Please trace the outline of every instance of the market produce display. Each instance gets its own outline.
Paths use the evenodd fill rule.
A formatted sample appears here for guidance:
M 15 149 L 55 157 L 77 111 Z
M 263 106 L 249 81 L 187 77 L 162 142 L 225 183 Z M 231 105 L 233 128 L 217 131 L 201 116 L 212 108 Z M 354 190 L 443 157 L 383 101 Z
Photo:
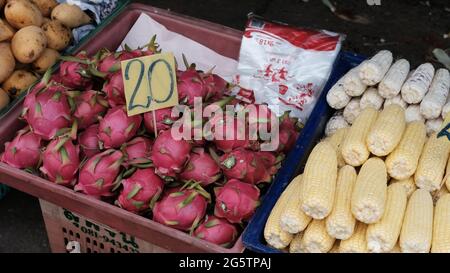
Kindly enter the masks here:
M 194 98 L 201 97 L 207 105 L 215 104 L 218 108 L 231 104 L 236 111 L 227 111 L 225 116 L 215 116 L 210 119 L 213 134 L 219 134 L 230 118 L 235 122 L 230 135 L 236 136 L 245 127 L 245 139 L 221 139 L 217 138 L 196 140 L 175 139 L 171 129 L 178 117 L 171 117 L 172 108 L 166 108 L 142 114 L 131 116 L 127 115 L 123 82 L 120 61 L 160 53 L 158 46 L 153 38 L 145 48 L 131 50 L 127 46 L 123 51 L 113 52 L 103 49 L 93 56 L 88 56 L 82 52 L 74 56 L 64 56 L 58 73 L 51 75 L 49 69 L 41 81 L 30 90 L 25 99 L 22 117 L 28 124 L 12 141 L 5 144 L 5 150 L 1 157 L 2 162 L 14 167 L 23 169 L 57 184 L 105 201 L 173 228 L 190 233 L 194 236 L 225 247 L 231 247 L 258 206 L 265 188 L 277 171 L 285 154 L 291 150 L 299 134 L 298 121 L 287 114 L 279 118 L 279 147 L 274 151 L 262 151 L 260 146 L 265 140 L 249 140 L 249 125 L 258 122 L 256 126 L 266 126 L 277 117 L 269 110 L 261 112 L 256 120 L 248 115 L 244 121 L 238 119 L 239 112 L 248 111 L 248 106 L 264 110 L 260 105 L 246 105 L 227 95 L 230 85 L 219 76 L 211 72 L 197 71 L 194 64 L 186 64 L 186 69 L 177 68 L 177 86 L 181 103 L 192 108 Z

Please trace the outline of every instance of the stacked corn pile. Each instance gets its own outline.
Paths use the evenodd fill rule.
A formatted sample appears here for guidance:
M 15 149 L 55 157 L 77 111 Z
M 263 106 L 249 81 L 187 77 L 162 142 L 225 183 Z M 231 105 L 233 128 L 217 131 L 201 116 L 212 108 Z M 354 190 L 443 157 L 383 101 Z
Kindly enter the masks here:
M 309 157 L 303 173 L 293 180 L 277 202 L 266 224 L 264 236 L 268 244 L 278 249 L 285 249 L 292 252 L 450 252 L 450 160 L 450 141 L 446 133 L 450 118 L 450 113 L 442 124 L 438 134 L 434 133 L 427 139 L 424 121 L 406 121 L 404 108 L 396 104 L 390 104 L 380 111 L 372 107 L 365 108 L 356 118 L 351 127 L 340 129 L 316 145 Z

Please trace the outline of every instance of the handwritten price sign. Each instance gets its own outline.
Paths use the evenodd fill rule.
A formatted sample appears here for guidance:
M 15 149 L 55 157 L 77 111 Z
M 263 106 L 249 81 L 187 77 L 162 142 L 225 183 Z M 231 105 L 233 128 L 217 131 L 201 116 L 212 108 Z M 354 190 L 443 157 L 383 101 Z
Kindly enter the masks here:
M 178 93 L 176 81 L 176 76 L 175 59 L 172 53 L 164 53 L 127 60 L 121 62 L 122 74 L 124 81 L 124 86 L 128 116 L 132 116 L 138 114 L 178 105 Z

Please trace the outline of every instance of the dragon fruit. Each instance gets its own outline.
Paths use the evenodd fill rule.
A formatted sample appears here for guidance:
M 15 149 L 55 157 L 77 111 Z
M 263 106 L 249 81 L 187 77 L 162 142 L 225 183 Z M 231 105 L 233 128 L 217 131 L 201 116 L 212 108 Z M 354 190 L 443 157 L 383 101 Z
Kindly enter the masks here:
M 194 231 L 194 230 L 203 218 L 205 214 L 207 206 L 207 199 L 197 191 L 194 189 L 188 189 L 174 188 L 166 192 L 161 200 L 156 203 L 153 210 L 153 220 L 162 224 L 184 231 Z
M 296 124 L 297 120 L 293 118 L 290 118 L 288 114 L 284 114 L 280 119 L 280 123 L 279 140 L 279 145 L 277 151 L 287 153 L 292 150 L 293 146 L 294 146 L 299 135 L 299 129 Z
M 206 97 L 207 101 L 210 97 L 214 102 L 223 98 L 224 94 L 228 87 L 228 83 L 222 78 L 219 76 L 215 74 L 209 73 L 210 74 L 206 74 L 202 75 L 204 81 L 206 86 L 207 91 L 206 89 L 207 94 Z
M 118 52 L 116 53 L 112 52 L 108 52 L 104 53 L 100 60 L 98 61 L 97 66 L 97 70 L 100 72 L 108 74 L 109 73 L 113 73 L 118 71 L 121 69 L 120 62 L 126 60 L 138 57 L 141 57 L 142 55 L 136 51 L 137 52 L 132 52 L 124 50 L 125 51 Z
M 108 110 L 107 114 L 101 119 L 99 123 L 98 136 L 104 148 L 118 148 L 127 141 L 131 139 L 136 133 L 140 126 L 143 118 L 139 115 L 128 117 L 127 113 L 124 106 L 119 106 Z
M 98 121 L 100 115 L 105 112 L 108 105 L 107 101 L 104 98 L 99 92 L 93 90 L 83 91 L 80 96 L 76 98 L 76 109 L 74 113 L 74 117 L 78 119 L 78 127 L 83 129 L 88 127 Z
M 89 158 L 96 154 L 100 152 L 99 142 L 98 135 L 98 124 L 93 124 L 82 132 L 80 133 L 78 138 L 81 149 L 84 155 Z
M 40 161 L 41 155 L 40 147 L 41 145 L 41 137 L 38 135 L 30 131 L 28 127 L 19 131 L 14 139 L 10 142 L 5 142 L 5 148 L 4 152 L 1 156 L 1 161 L 13 167 L 18 168 L 32 168 L 37 167 Z
M 156 123 L 156 127 L 158 131 L 158 132 L 169 129 L 172 125 L 178 118 L 171 118 L 172 108 L 163 108 L 155 111 Z M 154 132 L 153 117 L 153 112 L 148 112 L 144 114 L 144 124 L 147 130 L 148 131 L 152 133 Z
M 24 103 L 24 107 L 22 115 L 24 119 L 28 122 L 34 133 L 40 135 L 43 139 L 48 140 L 52 139 L 61 132 L 61 129 L 71 126 L 72 122 L 71 114 L 72 110 L 70 106 L 69 99 L 66 95 L 66 87 L 59 85 L 51 85 L 44 88 L 34 88 L 26 97 Z
M 171 130 L 167 130 L 161 132 L 156 139 L 153 146 L 151 154 L 151 159 L 153 163 L 156 168 L 156 171 L 159 175 L 167 177 L 175 177 L 177 173 L 181 172 L 189 158 L 189 154 L 191 149 L 191 145 L 187 141 L 183 139 L 179 140 L 175 140 L 172 135 Z
M 212 134 L 214 143 L 218 149 L 226 153 L 238 148 L 250 148 L 254 147 L 257 142 L 249 140 L 248 128 L 242 120 L 234 117 L 229 117 L 230 114 L 226 114 L 222 116 L 218 115 L 213 117 L 210 121 Z M 227 123 L 232 119 L 232 124 Z
M 66 186 L 74 185 L 76 181 L 76 174 L 78 170 L 80 162 L 79 157 L 79 146 L 73 144 L 69 137 L 53 139 L 48 145 L 42 155 L 43 161 L 43 165 L 40 169 L 43 174 L 45 174 L 50 181 Z
M 110 149 L 95 155 L 88 160 L 86 162 L 80 169 L 78 183 L 75 187 L 75 191 L 80 191 L 88 195 L 99 198 L 103 196 L 111 196 L 113 189 L 119 181 L 116 180 L 119 174 L 121 165 L 123 161 L 123 154 L 119 151 Z
M 84 90 L 91 89 L 92 85 L 92 80 L 91 76 L 89 72 L 88 61 L 89 61 L 85 53 L 80 53 L 73 57 L 61 57 L 63 60 L 60 65 L 60 70 L 59 72 L 60 76 L 60 80 L 63 85 L 69 88 L 79 90 Z
M 190 68 L 185 71 L 177 71 L 177 86 L 179 97 L 179 101 L 190 106 L 194 106 L 194 98 L 199 97 L 205 99 L 208 91 L 204 82 L 200 74 L 194 68 Z
M 214 215 L 220 218 L 225 218 L 231 223 L 240 223 L 249 219 L 253 214 L 256 208 L 259 204 L 259 190 L 256 186 L 245 183 L 235 179 L 230 179 L 223 187 L 215 188 L 216 203 L 215 206 Z
M 207 186 L 217 181 L 221 176 L 221 172 L 220 168 L 214 159 L 207 153 L 202 148 L 198 148 L 193 150 L 190 155 L 190 158 L 185 169 L 178 177 L 183 181 L 192 181 L 200 183 L 201 186 Z
M 150 139 L 142 137 L 137 137 L 124 144 L 121 149 L 125 156 L 126 160 L 125 160 L 127 165 L 134 164 L 145 164 L 150 162 L 150 155 L 153 143 Z
M 103 86 L 103 90 L 105 93 L 109 104 L 113 107 L 117 106 L 124 105 L 126 104 L 124 86 L 122 74 L 120 71 L 119 71 L 112 74 L 107 77 L 107 80 Z
M 163 190 L 164 184 L 161 178 L 156 175 L 153 168 L 149 168 L 145 169 L 139 169 L 129 178 L 122 180 L 123 189 L 117 199 L 119 206 L 128 211 L 135 213 L 139 213 L 153 207 L 154 203 L 156 202 Z
M 235 241 L 238 235 L 237 227 L 224 219 L 218 218 L 212 215 L 207 215 L 204 222 L 200 225 L 197 228 L 194 232 L 194 236 L 204 240 L 227 248 L 231 246 Z

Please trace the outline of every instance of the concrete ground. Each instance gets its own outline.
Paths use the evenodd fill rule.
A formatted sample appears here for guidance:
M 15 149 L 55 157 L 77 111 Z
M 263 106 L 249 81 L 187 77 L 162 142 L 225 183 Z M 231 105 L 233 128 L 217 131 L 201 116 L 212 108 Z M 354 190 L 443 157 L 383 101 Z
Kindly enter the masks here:
M 450 2 L 446 0 L 415 1 L 399 0 L 385 0 L 331 1 L 337 9 L 334 14 L 319 0 L 250 0 L 246 1 L 230 0 L 199 0 L 195 1 L 179 0 L 159 0 L 141 1 L 152 5 L 240 29 L 244 27 L 247 14 L 252 11 L 267 18 L 301 26 L 307 26 L 313 28 L 326 29 L 347 34 L 344 49 L 355 52 L 369 55 L 380 49 L 390 49 L 397 58 L 404 57 L 411 61 L 412 65 L 416 66 L 422 62 L 433 61 L 431 51 L 435 48 L 450 48 L 450 38 L 445 39 L 444 33 L 450 35 Z M 23 193 L 12 191 L 0 203 L 0 252 L 50 252 L 42 218 L 37 200 Z M 435 62 L 436 67 L 440 65 Z

